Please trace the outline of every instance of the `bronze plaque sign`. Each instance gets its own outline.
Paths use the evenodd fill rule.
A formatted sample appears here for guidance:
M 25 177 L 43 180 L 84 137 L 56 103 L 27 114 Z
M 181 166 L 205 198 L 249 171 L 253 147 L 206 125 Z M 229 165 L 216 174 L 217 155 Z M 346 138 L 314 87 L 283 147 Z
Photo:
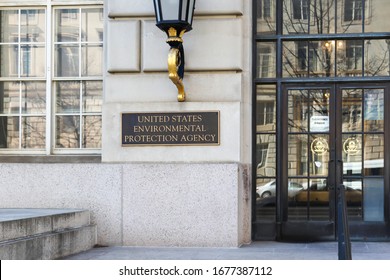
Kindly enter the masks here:
M 220 111 L 209 111 L 205 112 L 201 112 L 195 112 L 143 113 L 122 113 L 122 146 L 143 145 L 220 145 Z

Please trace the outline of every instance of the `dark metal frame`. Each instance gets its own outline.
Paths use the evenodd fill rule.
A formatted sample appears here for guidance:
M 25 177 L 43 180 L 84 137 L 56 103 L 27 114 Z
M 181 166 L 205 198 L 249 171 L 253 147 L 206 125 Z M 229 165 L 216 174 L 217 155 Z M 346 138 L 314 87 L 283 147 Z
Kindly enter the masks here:
M 252 240 L 282 240 L 287 237 L 284 232 L 289 231 L 293 233 L 292 237 L 308 240 L 314 236 L 304 236 L 305 230 L 313 230 L 318 233 L 317 240 L 322 239 L 321 235 L 331 229 L 335 239 L 335 223 L 326 224 L 320 223 L 325 229 L 317 231 L 316 223 L 286 223 L 287 217 L 286 205 L 282 204 L 287 200 L 287 191 L 280 187 L 288 183 L 287 168 L 287 158 L 288 154 L 287 147 L 283 142 L 288 125 L 288 118 L 286 110 L 287 106 L 287 100 L 284 90 L 291 86 L 301 88 L 310 88 L 310 84 L 329 88 L 336 95 L 330 105 L 334 125 L 330 128 L 329 135 L 341 134 L 341 126 L 337 124 L 341 110 L 336 110 L 336 102 L 341 102 L 341 95 L 336 93 L 343 87 L 378 87 L 385 88 L 385 120 L 389 119 L 390 107 L 390 77 L 386 76 L 369 77 L 365 76 L 357 77 L 319 77 L 283 78 L 283 60 L 282 53 L 284 41 L 304 41 L 339 40 L 390 39 L 390 32 L 370 33 L 326 34 L 309 34 L 287 35 L 283 34 L 283 20 L 281 16 L 283 12 L 282 1 L 276 1 L 276 35 L 257 35 L 257 0 L 253 0 L 252 13 L 253 25 L 252 58 L 253 56 L 252 73 L 253 80 L 252 89 L 253 94 L 252 99 L 253 108 L 252 115 L 252 158 L 253 166 L 256 166 L 256 138 L 257 134 L 256 127 L 256 86 L 260 84 L 271 84 L 276 86 L 276 156 L 278 160 L 276 166 L 276 186 L 278 193 L 276 203 L 276 216 L 274 221 L 256 222 L 256 168 L 252 168 L 252 180 L 253 184 L 252 195 Z M 384 203 L 385 209 L 385 222 L 349 222 L 350 229 L 353 239 L 386 240 L 390 240 L 390 178 L 388 178 L 390 174 L 390 121 L 387 121 L 384 129 L 385 141 L 385 167 L 384 171 L 385 199 Z M 276 46 L 276 78 L 258 78 L 256 74 L 257 64 L 257 42 L 274 42 Z M 329 171 L 335 177 L 340 167 L 335 164 L 333 172 Z M 336 149 L 340 152 L 341 140 L 336 143 Z M 365 22 L 365 14 L 363 10 L 362 22 Z M 341 159 L 332 158 L 336 162 Z M 364 23 L 361 30 L 364 32 Z M 363 8 L 366 2 L 363 0 Z M 364 65 L 364 55 L 362 64 Z M 337 182 L 337 178 L 332 181 Z M 336 127 L 340 128 L 335 131 Z

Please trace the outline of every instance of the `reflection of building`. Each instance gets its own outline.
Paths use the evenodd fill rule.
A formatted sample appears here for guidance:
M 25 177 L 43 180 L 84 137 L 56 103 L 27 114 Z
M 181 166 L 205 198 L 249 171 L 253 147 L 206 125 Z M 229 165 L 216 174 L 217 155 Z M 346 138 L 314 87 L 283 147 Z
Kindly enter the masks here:
M 390 234 L 390 191 L 389 114 L 390 33 L 385 22 L 390 6 L 390 1 L 346 0 L 220 0 L 197 1 L 193 30 L 183 36 L 186 59 L 185 85 L 188 99 L 185 103 L 177 103 L 175 88 L 167 77 L 166 57 L 169 48 L 164 34 L 155 26 L 153 0 L 128 0 L 80 1 L 59 0 L 45 1 L 20 0 L 15 7 L 15 1 L 0 1 L 0 173 L 6 194 L 0 202 L 5 207 L 78 207 L 91 209 L 93 222 L 98 224 L 98 242 L 103 245 L 235 246 L 255 240 L 335 239 L 335 201 L 337 185 L 343 184 L 347 187 L 348 207 L 352 237 L 356 239 L 387 239 Z M 219 111 L 220 145 L 121 145 L 122 134 L 131 124 L 122 123 L 122 113 L 173 113 Z M 20 174 L 24 174 L 24 182 L 19 181 Z M 266 187 L 272 190 L 263 195 Z

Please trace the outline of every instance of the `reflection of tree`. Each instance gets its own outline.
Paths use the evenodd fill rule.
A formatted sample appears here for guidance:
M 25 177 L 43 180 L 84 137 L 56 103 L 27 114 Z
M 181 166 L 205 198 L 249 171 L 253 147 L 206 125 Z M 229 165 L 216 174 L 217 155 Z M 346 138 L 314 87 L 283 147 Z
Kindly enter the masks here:
M 362 76 L 364 70 L 364 75 L 370 76 L 383 75 L 388 68 L 390 63 L 389 52 L 389 47 L 384 41 L 366 40 L 354 38 L 337 40 L 331 39 L 322 40 L 314 37 L 310 40 L 310 36 L 306 36 L 296 41 L 284 40 L 283 57 L 283 70 L 285 76 L 294 77 L 310 76 L 317 77 L 328 77 L 336 75 L 336 70 L 338 76 Z M 349 33 L 362 33 L 362 6 L 360 13 L 356 12 L 356 7 L 354 16 L 349 15 L 347 11 L 348 5 L 341 1 L 337 1 L 337 7 L 335 0 L 301 0 L 299 1 L 283 1 L 283 32 L 290 35 L 297 34 L 314 34 L 316 35 L 336 33 L 336 25 L 338 35 Z M 274 25 L 270 17 L 264 20 L 271 33 L 275 32 Z M 365 22 L 372 22 L 371 18 L 373 15 L 367 12 Z M 336 9 L 338 12 L 336 18 Z

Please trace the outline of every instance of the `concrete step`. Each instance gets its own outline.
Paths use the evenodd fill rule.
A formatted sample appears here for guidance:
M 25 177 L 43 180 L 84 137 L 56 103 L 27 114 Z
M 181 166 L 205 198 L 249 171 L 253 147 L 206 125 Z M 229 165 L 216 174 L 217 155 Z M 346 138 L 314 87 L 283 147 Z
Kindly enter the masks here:
M 22 260 L 45 259 L 56 259 L 87 250 L 92 248 L 97 242 L 97 231 L 96 226 L 90 224 L 90 215 L 89 211 L 78 209 L 0 209 L 0 259 L 13 259 Z

